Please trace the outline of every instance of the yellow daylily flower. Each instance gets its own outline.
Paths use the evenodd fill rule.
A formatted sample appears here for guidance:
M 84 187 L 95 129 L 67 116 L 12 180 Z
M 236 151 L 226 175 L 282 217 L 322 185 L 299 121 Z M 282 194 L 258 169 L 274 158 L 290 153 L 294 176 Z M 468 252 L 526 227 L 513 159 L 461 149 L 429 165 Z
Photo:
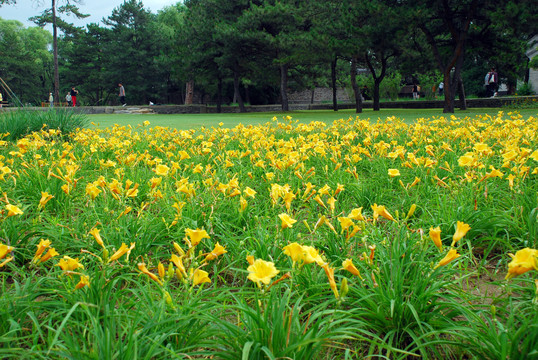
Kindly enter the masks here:
M 108 261 L 109 263 L 118 259 L 124 255 L 129 251 L 129 247 L 124 243 L 122 241 L 122 244 L 118 250 L 110 257 Z
M 298 222 L 297 221 L 297 220 L 291 218 L 290 216 L 285 213 L 282 213 L 277 216 L 281 219 L 282 225 L 282 229 L 288 228 L 292 228 L 294 223 Z
M 356 268 L 351 259 L 347 258 L 349 259 L 344 260 L 342 264 L 343 269 L 349 272 L 354 275 L 358 276 L 359 278 L 363 279 L 361 275 L 359 270 Z
M 525 273 L 531 270 L 538 270 L 537 257 L 538 259 L 538 250 L 529 248 L 525 248 L 517 251 L 515 255 L 509 254 L 512 260 L 508 265 L 508 272 L 505 279 L 510 279 L 514 277 Z
M 254 198 L 257 193 L 257 192 L 249 187 L 246 187 L 243 191 L 243 193 L 247 196 Z
M 433 268 L 436 269 L 439 267 L 447 265 L 447 264 L 461 256 L 457 252 L 457 250 L 452 248 L 453 249 L 450 249 L 444 258 L 440 260 L 438 264 Z
M 401 175 L 399 170 L 397 169 L 388 169 L 388 175 L 391 177 L 396 177 Z
M 60 266 L 61 269 L 65 271 L 73 271 L 79 268 L 84 268 L 84 266 L 80 263 L 78 258 L 74 259 L 70 257 L 65 255 L 56 265 L 56 266 Z
M 411 188 L 417 185 L 421 180 L 421 179 L 417 177 L 416 176 L 414 180 L 409 186 L 409 188 Z
M 470 225 L 460 221 L 457 221 L 457 226 L 455 234 L 453 236 L 453 240 L 451 246 L 454 246 L 458 241 L 462 239 L 471 228 Z
M 184 256 L 185 256 L 185 252 L 178 243 L 174 242 L 173 243 L 174 248 L 179 255 Z
M 163 279 L 164 279 L 166 272 L 164 265 L 159 260 L 158 267 L 158 273 L 160 278 Z
M 153 280 L 161 285 L 162 285 L 162 283 L 158 277 L 158 276 L 150 272 L 147 268 L 145 264 L 146 263 L 138 263 L 137 266 L 140 271 L 148 276 Z
M 435 245 L 439 250 L 441 253 L 442 251 L 442 242 L 440 237 L 441 231 L 440 227 L 435 227 L 437 228 L 430 227 L 429 234 L 430 238 L 431 238 Z
M 215 245 L 213 250 L 205 257 L 205 261 L 210 261 L 215 259 L 219 256 L 224 254 L 227 253 L 227 252 L 224 247 L 217 242 Z
M 240 196 L 239 202 L 240 206 L 240 212 L 244 212 L 248 205 L 248 202 L 242 197 L 244 196 Z
M 92 183 L 88 183 L 86 187 L 86 195 L 89 195 L 92 200 L 93 200 L 102 192 L 96 185 Z
M 323 201 L 319 195 L 318 194 L 315 198 L 314 196 L 314 201 L 315 201 L 321 206 L 324 208 L 327 208 Z
M 182 262 L 182 258 L 176 255 L 177 254 L 172 254 L 171 257 L 170 261 L 176 266 L 183 275 L 184 277 L 186 274 L 186 270 Z
M 10 257 L 6 258 L 3 262 L 0 263 L 0 268 L 4 267 L 6 265 L 13 260 L 14 260 L 14 257 Z
M 203 283 L 211 283 L 211 279 L 208 277 L 208 273 L 206 271 L 198 269 L 197 269 L 195 270 L 194 271 L 192 280 L 193 282 L 193 286 L 196 286 Z
M 199 229 L 195 229 L 195 230 L 187 228 L 186 230 L 185 228 L 185 232 L 188 237 L 189 238 L 191 247 L 197 246 L 200 242 L 201 240 L 205 238 L 209 239 L 210 237 L 206 231 L 207 230 Z
M 330 193 L 331 189 L 329 185 L 326 184 L 318 190 L 318 194 L 321 195 L 330 195 Z
M 81 274 L 79 283 L 75 286 L 75 289 L 80 289 L 84 287 L 85 286 L 90 286 L 90 279 L 89 277 L 85 275 L 82 275 Z
M 356 208 L 352 210 L 348 216 L 348 218 L 358 221 L 365 221 L 365 219 L 362 214 L 362 207 L 358 208 Z
M 381 216 L 386 219 L 391 221 L 395 221 L 395 220 L 392 216 L 385 208 L 385 206 L 381 205 L 373 204 L 371 207 L 373 211 L 373 216 L 374 220 L 377 220 L 378 217 Z
M 353 221 L 348 217 L 339 217 L 337 218 L 340 223 L 342 229 L 342 233 L 349 228 L 354 225 Z
M 42 263 L 48 260 L 53 257 L 57 256 L 60 254 L 54 249 L 56 248 L 50 248 L 45 255 L 44 255 L 40 258 L 40 262 Z
M 100 229 L 94 228 L 91 230 L 90 230 L 89 234 L 93 236 L 96 241 L 101 247 L 105 248 L 104 243 L 100 235 Z
M 314 262 L 321 266 L 326 263 L 325 262 L 319 253 L 319 251 L 315 248 L 311 246 L 303 246 L 304 254 L 304 256 L 303 260 L 305 264 L 313 263 Z
M 44 207 L 54 196 L 49 194 L 46 192 L 41 192 L 41 198 L 39 202 L 38 208 L 44 208 Z
M 160 164 L 156 166 L 156 168 L 152 171 L 154 171 L 156 175 L 163 176 L 167 176 L 170 169 L 169 167 L 165 165 Z
M 5 258 L 7 255 L 8 254 L 14 250 L 14 247 L 8 245 L 2 244 L 0 244 L 0 260 Z
M 51 242 L 51 241 L 47 239 L 45 240 L 41 239 L 38 245 L 37 244 L 37 249 L 33 259 L 34 262 L 38 260 L 46 249 L 50 246 Z
M 8 213 L 7 212 L 7 217 L 9 217 L 17 215 L 22 215 L 23 213 L 23 212 L 20 208 L 16 206 L 11 204 L 8 204 L 4 206 L 7 209 Z
M 276 269 L 274 263 L 262 260 L 263 259 L 256 259 L 253 264 L 248 267 L 247 270 L 249 272 L 248 279 L 256 283 L 260 288 L 262 283 L 268 285 L 273 277 L 275 277 L 280 271 Z
M 288 245 L 284 247 L 283 246 L 284 253 L 290 257 L 294 263 L 304 259 L 304 255 L 305 251 L 302 245 L 299 244 L 295 242 L 293 242 Z
M 513 174 L 508 175 L 507 177 L 509 184 L 510 189 L 512 190 L 514 185 L 514 179 L 517 177 Z
M 334 294 L 336 299 L 340 298 L 339 297 L 338 289 L 335 281 L 334 274 L 334 268 L 331 268 L 328 264 L 324 264 L 322 267 L 324 270 L 328 278 L 329 284 Z
M 162 182 L 163 177 L 152 177 L 149 182 L 151 188 L 153 189 L 160 185 Z
M 335 204 L 337 200 L 333 197 L 331 197 L 327 199 L 327 204 L 329 204 L 329 208 L 333 214 L 335 209 Z

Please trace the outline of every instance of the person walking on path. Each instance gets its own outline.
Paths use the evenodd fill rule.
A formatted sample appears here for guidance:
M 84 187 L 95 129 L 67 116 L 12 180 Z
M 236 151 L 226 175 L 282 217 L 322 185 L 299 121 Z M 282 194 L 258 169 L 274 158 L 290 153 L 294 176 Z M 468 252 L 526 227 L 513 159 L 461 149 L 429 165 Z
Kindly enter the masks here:
M 52 92 L 50 94 L 49 92 L 49 97 L 48 99 L 49 103 L 49 107 L 51 107 L 52 109 L 54 102 L 54 100 Z
M 70 93 L 71 92 L 68 92 L 65 98 L 68 105 L 70 108 L 72 105 L 72 97 Z
M 444 82 L 440 82 L 438 89 L 439 91 L 439 96 L 443 96 L 444 90 Z
M 72 86 L 70 93 L 72 102 L 72 106 L 76 108 L 77 96 L 79 92 L 79 91 L 75 89 L 75 86 Z
M 413 98 L 414 100 L 418 100 L 419 98 L 419 88 L 417 84 L 415 82 L 413 85 Z
M 493 97 L 497 95 L 498 75 L 494 68 L 491 68 L 491 70 L 486 77 L 487 81 L 486 85 L 487 89 L 487 96 L 489 97 Z
M 125 90 L 123 85 L 121 83 L 118 84 L 119 88 L 119 92 L 118 96 L 120 97 L 120 101 L 122 105 L 122 106 L 126 106 L 125 97 Z

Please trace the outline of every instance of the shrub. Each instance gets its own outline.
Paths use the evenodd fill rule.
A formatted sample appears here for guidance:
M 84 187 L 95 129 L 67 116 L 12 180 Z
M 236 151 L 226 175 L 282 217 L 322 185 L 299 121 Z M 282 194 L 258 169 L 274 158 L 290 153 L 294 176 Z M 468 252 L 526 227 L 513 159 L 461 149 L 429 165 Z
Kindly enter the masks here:
M 4 138 L 7 140 L 17 140 L 35 131 L 53 129 L 59 130 L 63 135 L 72 133 L 78 128 L 83 128 L 88 124 L 88 119 L 85 114 L 80 114 L 67 110 L 37 111 L 23 110 L 6 112 L 0 115 L 0 134 L 9 134 Z
M 380 99 L 385 99 L 396 100 L 398 96 L 401 86 L 400 86 L 401 74 L 396 72 L 386 76 L 383 80 L 380 85 Z M 361 75 L 357 77 L 357 83 L 362 92 L 362 95 L 368 100 L 372 100 L 373 98 L 374 81 L 371 75 Z M 349 90 L 350 97 L 353 97 L 352 89 Z
M 529 83 L 524 83 L 520 85 L 517 90 L 517 95 L 522 96 L 536 95 L 535 94 L 535 92 L 531 84 Z

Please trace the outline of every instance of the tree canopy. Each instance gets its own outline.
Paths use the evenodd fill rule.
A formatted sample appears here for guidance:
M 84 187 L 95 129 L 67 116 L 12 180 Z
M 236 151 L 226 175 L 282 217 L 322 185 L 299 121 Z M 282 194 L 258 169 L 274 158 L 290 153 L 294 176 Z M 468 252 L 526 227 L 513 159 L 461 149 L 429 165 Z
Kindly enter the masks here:
M 409 79 L 424 84 L 445 82 L 445 112 L 454 112 L 456 93 L 481 95 L 484 73 L 494 65 L 510 92 L 514 92 L 517 80 L 523 79 L 529 65 L 525 55 L 529 39 L 538 32 L 536 1 L 514 0 L 498 3 L 482 0 L 369 0 L 365 1 L 341 0 L 314 1 L 272 0 L 187 0 L 165 8 L 155 14 L 146 9 L 142 1 L 126 0 L 99 24 L 89 24 L 84 28 L 74 27 L 61 17 L 55 21 L 61 32 L 58 43 L 59 85 L 62 93 L 72 86 L 78 86 L 83 104 L 117 104 L 117 84 L 122 81 L 126 89 L 128 102 L 134 104 L 200 102 L 218 104 L 236 102 L 243 111 L 245 104 L 281 103 L 283 110 L 288 110 L 288 93 L 293 90 L 310 89 L 317 85 L 345 86 L 354 91 L 356 101 L 362 101 L 361 91 L 372 95 L 376 110 L 383 95 L 380 89 L 389 74 L 391 81 L 401 73 L 401 86 Z M 6 54 L 14 54 L 3 65 L 2 73 L 26 102 L 35 102 L 36 93 L 46 94 L 54 87 L 52 55 L 47 50 L 52 37 L 33 28 L 26 29 L 20 24 L 2 20 L 0 30 L 5 34 Z M 84 15 L 68 1 L 57 9 L 59 14 Z M 34 21 L 40 25 L 51 22 L 53 6 Z M 1 0 L 0 5 L 6 6 L 15 1 Z M 22 36 L 30 36 L 34 41 L 21 41 Z M 337 109 L 335 91 L 333 108 Z M 368 74 L 357 77 L 357 71 Z

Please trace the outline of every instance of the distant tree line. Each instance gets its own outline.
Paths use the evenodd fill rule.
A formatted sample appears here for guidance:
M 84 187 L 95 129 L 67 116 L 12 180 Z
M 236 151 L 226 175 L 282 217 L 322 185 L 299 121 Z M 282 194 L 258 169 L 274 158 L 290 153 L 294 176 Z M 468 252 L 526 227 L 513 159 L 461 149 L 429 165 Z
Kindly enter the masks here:
M 69 14 L 82 15 L 72 3 L 60 7 L 56 24 L 61 31 L 57 45 L 60 96 L 64 96 L 72 85 L 78 87 L 83 105 L 117 104 L 117 86 L 120 81 L 125 85 L 128 104 L 209 102 L 219 107 L 224 103 L 235 102 L 243 112 L 246 104 L 282 103 L 282 110 L 288 110 L 289 91 L 311 89 L 320 86 L 333 88 L 333 106 L 337 111 L 336 88 L 345 85 L 353 95 L 358 113 L 362 110 L 363 93 L 366 88 L 378 110 L 384 81 L 398 77 L 416 82 L 429 91 L 440 82 L 444 82 L 445 112 L 454 112 L 456 94 L 463 100 L 466 94 L 483 95 L 484 76 L 490 67 L 496 67 L 509 92 L 515 92 L 517 80 L 526 78 L 528 63 L 525 53 L 530 38 L 538 33 L 537 2 L 533 0 L 517 0 L 498 2 L 486 0 L 302 0 L 187 0 L 165 8 L 155 14 L 146 9 L 141 1 L 127 0 L 102 21 L 104 25 L 90 24 L 83 28 L 74 26 L 67 21 Z M 25 103 L 38 103 L 55 89 L 51 33 L 39 28 L 25 28 L 19 22 L 0 19 L 0 75 Z M 50 11 L 33 20 L 41 26 L 51 22 Z M 358 69 L 367 69 L 369 79 L 357 75 Z M 4 6 L 15 1 L 3 1 Z

